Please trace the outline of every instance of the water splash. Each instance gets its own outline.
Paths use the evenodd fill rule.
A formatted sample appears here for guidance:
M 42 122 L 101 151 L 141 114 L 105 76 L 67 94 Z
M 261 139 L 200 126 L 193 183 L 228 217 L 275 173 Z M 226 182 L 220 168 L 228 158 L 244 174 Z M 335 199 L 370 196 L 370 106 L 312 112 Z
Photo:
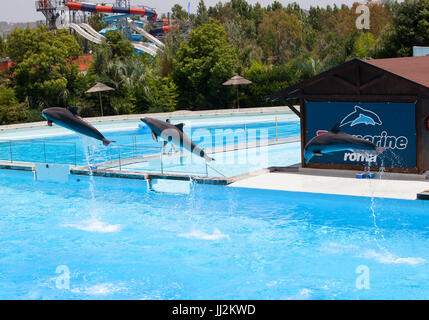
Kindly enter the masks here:
M 227 235 L 222 233 L 218 228 L 214 228 L 212 233 L 211 234 L 200 230 L 191 230 L 190 232 L 186 233 L 179 234 L 179 236 L 191 239 L 208 240 L 213 240 L 211 241 L 217 240 L 226 239 L 230 240 L 230 237 Z
M 371 202 L 369 209 L 370 209 L 374 227 L 374 237 L 375 243 L 378 248 L 381 252 L 377 252 L 373 250 L 366 250 L 362 256 L 366 258 L 373 258 L 381 263 L 394 264 L 404 264 L 417 265 L 425 262 L 425 259 L 419 258 L 410 257 L 402 258 L 394 254 L 388 250 L 385 246 L 381 244 L 381 241 L 385 242 L 386 240 L 384 234 L 379 226 L 377 222 L 376 209 L 375 187 L 372 179 L 368 179 L 369 183 Z M 378 178 L 380 181 L 384 179 L 385 168 L 384 157 L 380 157 L 381 163 L 379 167 Z M 368 175 L 371 173 L 371 163 L 372 162 L 368 161 L 365 170 Z
M 425 263 L 426 260 L 424 258 L 416 257 L 406 257 L 402 258 L 398 256 L 393 254 L 386 249 L 384 248 L 379 248 L 383 251 L 382 252 L 378 252 L 374 250 L 366 250 L 361 256 L 368 259 L 373 259 L 380 263 L 387 264 L 398 264 L 419 265 Z
M 121 225 L 117 224 L 118 225 L 110 225 L 105 222 L 99 220 L 98 218 L 93 217 L 91 218 L 78 223 L 72 224 L 64 224 L 63 226 L 67 227 L 71 227 L 75 228 L 79 230 L 90 232 L 107 233 L 116 232 L 121 230 Z
M 393 167 L 402 167 L 403 162 L 404 162 L 402 158 L 391 149 L 389 148 L 387 148 L 383 153 L 378 156 L 383 164 L 385 163 L 385 160 L 389 160 L 391 162 L 390 166 Z
M 91 158 L 91 152 L 94 153 L 97 147 L 93 140 L 94 139 L 89 138 L 85 136 L 82 136 L 82 140 L 83 144 L 84 154 L 89 172 L 89 180 L 90 178 L 89 188 L 90 196 L 91 194 L 90 211 L 91 215 L 96 210 L 95 205 L 96 205 L 95 192 L 95 182 L 93 172 L 93 168 Z
M 94 165 L 90 155 L 96 154 L 97 149 L 99 142 L 91 138 L 85 137 L 87 136 L 82 136 L 82 138 L 84 153 L 88 169 L 89 169 L 89 188 L 88 190 L 91 197 L 89 204 L 89 209 L 90 217 L 78 223 L 72 224 L 67 224 L 66 226 L 77 228 L 77 229 L 90 232 L 99 232 L 103 233 L 110 232 L 116 232 L 121 229 L 121 225 L 111 225 L 107 223 L 102 221 L 100 215 L 100 210 L 102 207 L 97 201 L 95 192 L 96 188 L 96 183 L 94 177 L 93 169 Z
M 108 282 L 109 283 L 103 283 L 92 285 L 93 286 L 83 287 L 74 288 L 70 291 L 77 294 L 94 295 L 107 295 L 122 291 L 126 289 L 123 285 L 119 284 L 120 285 L 116 284 Z
M 378 239 L 380 236 L 382 240 L 385 240 L 383 233 L 382 233 L 380 228 L 377 223 L 376 210 L 376 209 L 375 186 L 372 178 L 367 179 L 369 180 L 370 198 L 370 206 L 369 208 L 371 212 L 372 219 L 373 219 L 375 241 L 379 247 Z M 371 173 L 371 160 L 366 163 L 365 169 L 365 173 L 369 176 Z M 384 166 L 384 162 L 382 159 L 382 163 L 379 170 L 379 179 L 381 180 L 384 172 L 385 170 Z M 366 159 L 370 159 L 369 157 Z

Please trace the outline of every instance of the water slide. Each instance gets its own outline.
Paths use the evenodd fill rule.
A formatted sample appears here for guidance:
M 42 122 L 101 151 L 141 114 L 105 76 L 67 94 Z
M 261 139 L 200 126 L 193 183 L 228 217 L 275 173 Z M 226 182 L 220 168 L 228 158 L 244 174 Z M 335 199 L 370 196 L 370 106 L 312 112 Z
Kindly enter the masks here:
M 156 56 L 158 49 L 158 48 L 149 44 L 142 42 L 134 42 L 136 43 L 132 43 L 135 49 L 146 52 L 147 53 L 153 56 Z
M 134 15 L 147 16 L 150 21 L 155 21 L 157 17 L 157 13 L 153 10 L 141 8 L 127 8 L 111 6 L 98 5 L 78 2 L 74 2 L 68 1 L 65 5 L 71 10 L 90 12 L 107 13 L 112 13 L 123 14 Z
M 88 24 L 84 23 L 82 23 L 78 25 L 93 36 L 100 39 L 100 40 L 104 40 L 105 38 L 105 37 L 94 29 Z
M 166 47 L 165 46 L 164 43 L 163 43 L 154 36 L 147 32 L 142 28 L 141 28 L 134 23 L 131 19 L 128 19 L 128 22 L 131 29 L 144 36 L 145 38 L 154 43 L 158 46 L 162 48 Z
M 157 15 L 155 11 L 141 8 L 124 8 L 111 6 L 107 6 L 69 1 L 70 2 L 66 2 L 66 6 L 71 10 L 90 12 L 95 12 L 113 14 L 120 14 L 118 15 L 112 15 L 104 18 L 109 18 L 115 20 L 119 18 L 125 18 L 132 29 L 160 47 L 164 47 L 164 44 L 155 37 L 138 26 L 127 16 L 134 15 L 147 16 L 149 20 L 156 21 Z M 89 24 L 84 23 L 78 24 L 70 23 L 67 27 L 71 28 L 79 34 L 90 41 L 99 44 L 105 39 L 105 37 L 92 28 Z M 158 47 L 142 42 L 131 42 L 135 49 L 145 52 L 153 56 L 156 56 Z
M 98 37 L 96 37 L 85 31 L 80 25 L 74 23 L 70 23 L 64 27 L 69 28 L 70 28 L 74 30 L 80 35 L 86 39 L 97 44 L 101 44 L 103 40 Z
M 173 24 L 175 23 L 175 21 L 173 18 L 171 21 L 168 19 L 164 19 L 158 18 L 160 19 L 156 19 L 155 22 L 157 24 L 169 25 L 170 23 Z
M 150 30 L 150 34 L 154 37 L 161 37 L 165 35 L 166 33 L 170 32 L 173 26 L 174 25 L 168 25 L 170 26 L 165 26 L 157 28 Z
M 69 24 L 64 27 L 69 28 L 70 28 L 74 30 L 80 35 L 86 39 L 92 42 L 97 44 L 101 44 L 102 42 L 104 37 L 102 35 L 98 34 L 98 36 L 95 36 L 88 32 L 84 30 L 83 24 L 78 25 L 78 24 L 71 23 Z M 152 56 L 156 56 L 157 52 L 157 48 L 149 44 L 148 44 L 141 42 L 135 42 L 131 44 L 133 45 L 135 49 L 145 52 Z M 96 33 L 95 29 L 90 28 L 95 32 Z

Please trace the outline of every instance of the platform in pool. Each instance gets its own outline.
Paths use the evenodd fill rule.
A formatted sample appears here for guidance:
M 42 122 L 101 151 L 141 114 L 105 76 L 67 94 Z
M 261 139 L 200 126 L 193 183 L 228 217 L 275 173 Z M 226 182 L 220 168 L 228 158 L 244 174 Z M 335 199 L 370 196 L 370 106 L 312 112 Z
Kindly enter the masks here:
M 271 172 L 238 181 L 231 184 L 230 187 L 238 187 L 264 189 L 328 194 L 360 196 L 386 198 L 407 199 L 416 199 L 418 194 L 425 190 L 429 189 L 429 181 L 425 175 L 405 174 L 383 173 L 381 180 L 378 173 L 374 179 L 355 179 L 357 171 L 335 170 L 325 170 L 300 168 L 293 172 Z

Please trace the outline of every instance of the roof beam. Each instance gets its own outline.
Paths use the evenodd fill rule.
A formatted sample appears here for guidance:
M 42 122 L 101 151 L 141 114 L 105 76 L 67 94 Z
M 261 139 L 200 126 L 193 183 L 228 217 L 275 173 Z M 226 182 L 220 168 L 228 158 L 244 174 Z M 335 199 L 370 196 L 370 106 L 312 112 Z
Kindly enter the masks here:
M 360 86 L 360 90 L 364 90 L 380 81 L 385 78 L 385 74 L 378 76 L 365 83 L 361 85 Z
M 300 111 L 297 110 L 293 105 L 293 104 L 286 100 L 281 100 L 287 105 L 291 111 L 293 111 L 301 120 L 301 115 Z
M 333 74 L 335 75 L 330 75 L 329 77 L 334 79 L 340 82 L 354 91 L 356 91 L 357 86 L 356 85 L 356 84 L 350 82 L 337 75 Z

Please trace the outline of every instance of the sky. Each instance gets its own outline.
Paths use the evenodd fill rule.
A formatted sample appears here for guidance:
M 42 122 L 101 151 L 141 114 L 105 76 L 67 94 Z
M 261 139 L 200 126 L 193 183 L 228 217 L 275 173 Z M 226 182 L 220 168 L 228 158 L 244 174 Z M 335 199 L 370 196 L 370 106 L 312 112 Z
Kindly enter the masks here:
M 44 19 L 43 15 L 35 11 L 35 4 L 36 0 L 0 0 L 1 6 L 0 17 L 0 21 L 15 22 L 30 22 Z M 155 8 L 159 14 L 168 12 L 174 4 L 179 3 L 182 7 L 187 8 L 188 0 L 131 0 L 131 5 L 144 5 Z M 306 8 L 318 5 L 324 7 L 329 4 L 332 5 L 335 3 L 339 6 L 344 3 L 350 5 L 356 1 L 350 0 L 296 0 L 295 2 L 299 3 L 301 7 Z M 258 2 L 264 7 L 275 1 L 273 0 L 247 0 L 248 2 L 253 4 Z M 84 2 L 95 3 L 100 3 L 104 2 L 109 3 L 114 3 L 114 0 L 98 0 L 87 0 Z M 198 4 L 199 0 L 191 0 L 191 12 L 195 12 Z M 220 0 L 205 0 L 206 6 L 215 5 Z M 285 5 L 294 1 L 290 0 L 280 0 L 278 1 Z M 229 2 L 224 0 L 220 2 Z

